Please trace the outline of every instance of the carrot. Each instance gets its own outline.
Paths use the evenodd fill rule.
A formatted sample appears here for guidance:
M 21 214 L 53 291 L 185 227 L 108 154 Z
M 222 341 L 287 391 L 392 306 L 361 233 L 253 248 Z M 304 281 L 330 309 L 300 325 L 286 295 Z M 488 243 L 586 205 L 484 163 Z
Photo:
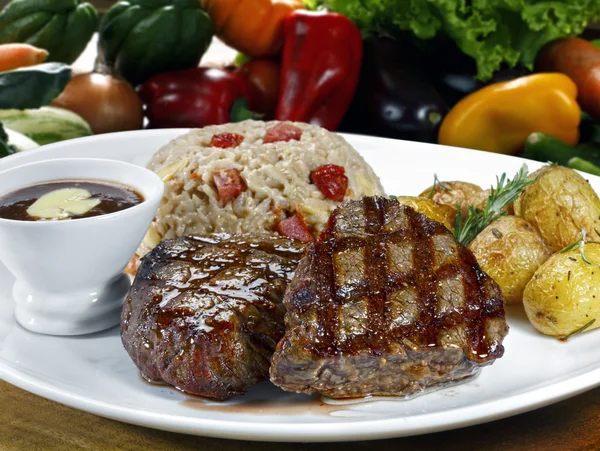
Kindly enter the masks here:
M 47 59 L 48 53 L 46 50 L 35 47 L 28 44 L 14 43 L 0 45 L 0 72 L 12 70 L 22 67 L 32 66 L 41 63 Z
M 596 119 L 600 119 L 600 49 L 589 42 L 580 38 L 570 37 L 556 40 L 549 43 L 538 54 L 536 62 L 536 70 L 540 72 L 560 72 L 571 78 L 576 84 L 578 91 L 577 100 L 582 110 Z

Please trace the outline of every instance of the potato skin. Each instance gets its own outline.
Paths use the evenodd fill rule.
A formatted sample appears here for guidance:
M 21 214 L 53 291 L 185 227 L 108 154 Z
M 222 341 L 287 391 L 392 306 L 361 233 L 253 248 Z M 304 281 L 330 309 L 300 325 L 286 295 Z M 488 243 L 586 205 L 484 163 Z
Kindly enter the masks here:
M 583 228 L 587 230 L 587 236 L 592 240 L 600 240 L 600 199 L 586 180 L 574 170 L 560 166 L 552 165 L 547 165 L 530 175 L 530 179 L 537 180 L 532 184 L 527 186 L 515 203 L 515 214 L 520 216 L 533 225 L 553 252 L 557 252 L 577 240 Z
M 450 230 L 454 228 L 457 211 L 455 208 L 444 205 L 438 204 L 432 200 L 424 197 L 404 196 L 396 196 L 396 198 L 401 205 L 406 205 L 425 215 L 431 219 L 441 223 Z
M 587 330 L 600 327 L 600 244 L 588 243 L 585 246 L 585 254 L 591 265 L 584 262 L 578 249 L 552 255 L 545 263 L 541 265 L 525 288 L 523 301 L 526 313 L 530 321 L 536 329 L 545 334 L 555 336 L 564 336 L 587 324 L 591 319 L 597 319 Z
M 480 206 L 483 201 L 483 206 L 488 196 L 479 185 L 460 181 L 451 181 L 449 182 L 442 182 L 444 186 L 450 188 L 449 190 L 444 188 L 439 184 L 436 186 L 430 199 L 439 204 L 448 206 L 456 209 L 457 203 L 460 207 L 461 215 L 464 218 L 468 215 L 468 205 Z M 429 198 L 433 187 L 431 186 L 418 195 L 420 197 Z
M 506 303 L 518 303 L 522 301 L 525 287 L 539 266 L 549 258 L 552 253 L 537 232 L 526 220 L 513 216 L 504 216 L 487 227 L 470 243 L 469 248 L 475 256 L 481 268 L 499 284 Z

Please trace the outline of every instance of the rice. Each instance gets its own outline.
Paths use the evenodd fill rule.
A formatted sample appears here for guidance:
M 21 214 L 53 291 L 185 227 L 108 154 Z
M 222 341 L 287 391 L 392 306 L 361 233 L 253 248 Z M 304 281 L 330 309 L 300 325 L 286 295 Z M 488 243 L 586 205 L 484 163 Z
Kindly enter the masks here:
M 327 199 L 310 180 L 310 173 L 321 165 L 332 164 L 342 166 L 349 181 L 345 199 L 357 199 L 363 196 L 382 195 L 384 191 L 378 178 L 372 169 L 356 151 L 340 136 L 317 126 L 300 123 L 292 123 L 303 130 L 300 140 L 263 144 L 264 133 L 279 122 L 245 121 L 240 123 L 212 126 L 194 130 L 174 140 L 159 150 L 148 163 L 148 168 L 162 176 L 165 181 L 165 193 L 150 234 L 155 238 L 144 241 L 149 249 L 161 239 L 180 237 L 188 234 L 263 232 L 276 233 L 277 222 L 299 212 L 314 233 L 321 232 L 331 213 L 339 203 Z M 213 182 L 213 174 L 220 169 L 238 169 L 248 189 L 223 206 Z M 242 135 L 245 139 L 238 147 L 222 149 L 208 146 L 213 136 L 224 132 Z

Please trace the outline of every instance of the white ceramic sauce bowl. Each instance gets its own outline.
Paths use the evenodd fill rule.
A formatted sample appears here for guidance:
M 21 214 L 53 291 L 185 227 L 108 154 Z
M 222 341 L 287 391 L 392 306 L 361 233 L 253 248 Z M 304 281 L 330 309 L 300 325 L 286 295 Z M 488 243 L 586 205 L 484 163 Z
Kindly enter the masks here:
M 16 278 L 12 293 L 16 302 L 15 317 L 23 327 L 36 332 L 55 335 L 77 335 L 100 331 L 118 324 L 123 299 L 130 286 L 130 279 L 123 271 L 142 240 L 156 212 L 164 191 L 162 179 L 150 170 L 123 161 L 83 158 L 70 159 L 56 159 L 27 164 L 0 172 L 0 196 L 34 184 L 62 180 L 85 180 L 115 182 L 131 187 L 143 196 L 144 202 L 114 213 L 87 218 L 53 221 L 20 221 L 0 218 L 0 259 Z

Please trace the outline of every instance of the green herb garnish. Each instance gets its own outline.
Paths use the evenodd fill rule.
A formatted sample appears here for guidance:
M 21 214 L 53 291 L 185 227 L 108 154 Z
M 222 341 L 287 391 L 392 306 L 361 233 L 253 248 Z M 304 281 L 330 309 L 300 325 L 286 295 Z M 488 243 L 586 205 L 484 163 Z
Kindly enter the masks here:
M 436 173 L 434 173 L 434 182 L 432 187 L 427 197 L 432 200 L 433 194 L 434 194 L 437 187 L 439 186 L 443 189 L 448 191 L 452 191 L 452 189 L 447 185 L 443 182 L 440 181 Z
M 524 164 L 517 173 L 513 180 L 507 180 L 505 172 L 500 178 L 497 177 L 496 187 L 491 187 L 491 191 L 483 211 L 479 211 L 471 205 L 468 208 L 468 213 L 467 218 L 463 221 L 460 214 L 456 216 L 454 235 L 457 241 L 466 246 L 483 230 L 489 225 L 501 217 L 507 214 L 505 210 L 508 205 L 515 201 L 526 186 L 534 182 L 533 180 L 528 180 L 528 167 Z
M 579 247 L 581 257 L 584 262 L 590 265 L 593 263 L 586 257 L 585 252 L 585 243 L 593 243 L 600 244 L 600 242 L 596 241 L 592 241 L 586 240 L 587 233 L 585 228 L 583 228 L 577 240 L 559 251 L 560 253 L 564 253 Z
M 564 336 L 560 337 L 559 338 L 560 341 L 566 341 L 572 336 L 582 332 L 589 328 L 589 327 L 597 320 L 593 319 L 587 323 L 579 328 Z

